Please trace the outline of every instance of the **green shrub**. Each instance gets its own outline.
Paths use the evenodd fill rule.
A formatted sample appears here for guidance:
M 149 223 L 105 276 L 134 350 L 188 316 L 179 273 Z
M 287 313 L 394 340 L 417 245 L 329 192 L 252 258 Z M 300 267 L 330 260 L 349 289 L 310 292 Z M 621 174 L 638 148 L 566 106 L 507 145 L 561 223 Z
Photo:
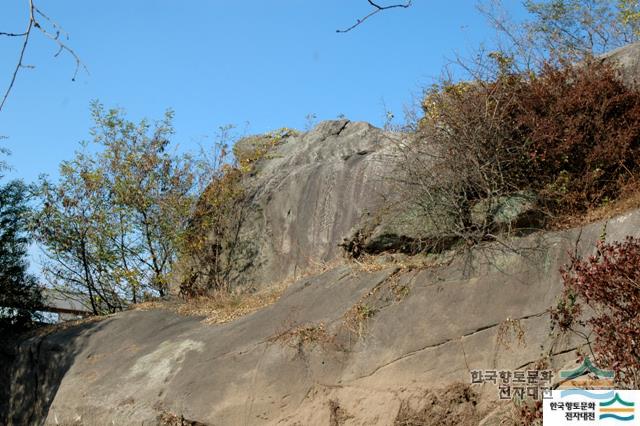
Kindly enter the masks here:
M 234 166 L 223 165 L 218 175 L 214 176 L 199 198 L 187 229 L 182 238 L 181 249 L 183 263 L 187 258 L 189 265 L 183 265 L 184 270 L 181 278 L 180 294 L 192 297 L 203 295 L 212 290 L 228 289 L 230 275 L 234 267 L 234 251 L 240 245 L 239 232 L 247 212 L 247 201 L 245 189 L 242 185 L 242 170 Z
M 35 277 L 28 273 L 28 245 L 30 241 L 28 232 L 27 217 L 29 210 L 28 187 L 18 180 L 0 184 L 0 350 L 4 340 L 35 326 L 35 320 L 41 319 L 36 311 L 42 306 L 42 294 Z
M 191 216 L 189 225 L 182 237 L 182 271 L 180 281 L 180 294 L 191 297 L 204 295 L 214 290 L 229 290 L 234 280 L 234 274 L 238 274 L 246 269 L 248 260 L 255 257 L 255 241 L 247 241 L 242 232 L 245 221 L 250 212 L 251 202 L 251 195 L 246 185 L 246 177 L 255 173 L 258 162 L 271 154 L 274 147 L 281 143 L 284 138 L 294 135 L 295 131 L 284 128 L 267 134 L 240 139 L 232 148 L 233 160 L 228 158 L 226 144 L 218 146 L 214 156 L 214 160 L 207 175 L 209 179 L 201 195 Z

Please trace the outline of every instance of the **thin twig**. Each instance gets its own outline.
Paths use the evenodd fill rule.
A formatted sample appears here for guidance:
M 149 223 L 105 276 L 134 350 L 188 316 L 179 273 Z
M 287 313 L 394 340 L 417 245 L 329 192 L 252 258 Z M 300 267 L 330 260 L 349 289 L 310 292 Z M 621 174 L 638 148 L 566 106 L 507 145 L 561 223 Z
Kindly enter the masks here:
M 345 33 L 350 31 L 364 22 L 364 21 L 382 11 L 395 8 L 409 8 L 412 4 L 412 0 L 409 0 L 405 3 L 397 4 L 386 6 L 381 6 L 371 0 L 367 0 L 370 5 L 375 9 L 361 19 L 357 19 L 356 23 L 349 27 L 345 29 L 337 29 L 336 32 L 339 33 Z
M 15 37 L 22 37 L 26 35 L 28 33 L 16 33 L 0 32 L 0 36 Z
M 67 41 L 69 38 L 68 34 L 54 21 L 49 18 L 49 17 L 36 7 L 34 7 L 36 13 L 48 21 L 56 32 L 55 36 L 39 25 L 36 26 L 44 35 L 53 41 L 58 45 L 59 49 L 53 56 L 56 57 L 63 51 L 65 51 L 73 57 L 76 63 L 76 67 L 71 81 L 75 81 L 79 70 L 82 67 L 88 75 L 89 73 L 88 68 L 84 65 L 75 51 L 60 40 L 61 33 Z
M 30 1 L 30 9 L 28 25 L 23 37 L 24 39 L 17 64 L 12 74 L 12 77 L 0 103 L 0 110 L 1 112 L 9 95 L 15 83 L 18 73 L 20 69 L 23 65 L 23 61 L 26 50 L 35 21 L 33 13 L 33 6 L 31 0 Z
M 22 37 L 23 41 L 17 63 L 11 76 L 11 79 L 3 95 L 0 105 L 1 112 L 15 84 L 19 72 L 21 68 L 33 68 L 24 64 L 24 58 L 33 28 L 37 29 L 45 36 L 53 41 L 58 45 L 58 49 L 54 56 L 57 57 L 64 50 L 73 57 L 76 63 L 76 67 L 73 74 L 72 80 L 74 82 L 81 67 L 89 74 L 87 67 L 82 62 L 77 54 L 61 40 L 61 34 L 67 41 L 69 37 L 59 25 L 39 9 L 38 9 L 33 0 L 28 0 L 29 8 L 29 16 L 26 30 L 22 33 L 0 32 L 0 36 L 15 37 Z M 54 30 L 55 34 L 51 33 L 41 25 L 36 16 L 43 18 Z

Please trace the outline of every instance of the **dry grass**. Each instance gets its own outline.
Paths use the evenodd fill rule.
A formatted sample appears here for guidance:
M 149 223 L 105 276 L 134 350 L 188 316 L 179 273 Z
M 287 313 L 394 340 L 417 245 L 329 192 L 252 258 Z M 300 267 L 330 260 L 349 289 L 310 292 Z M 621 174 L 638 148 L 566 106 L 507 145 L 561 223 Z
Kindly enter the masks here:
M 284 344 L 290 347 L 295 348 L 301 351 L 308 346 L 318 344 L 322 346 L 335 344 L 335 336 L 329 334 L 324 323 L 321 322 L 316 324 L 302 324 L 288 328 L 283 331 L 276 334 L 269 339 L 272 342 L 276 342 Z
M 307 266 L 300 271 L 295 274 L 295 281 L 300 280 L 305 278 L 319 275 L 332 269 L 334 269 L 345 264 L 345 260 L 337 257 L 329 261 L 317 260 L 307 257 Z
M 169 309 L 173 306 L 177 304 L 177 302 L 172 302 L 155 299 L 153 300 L 149 300 L 129 306 L 129 310 L 142 311 L 147 311 L 161 309 Z
M 478 397 L 468 384 L 459 383 L 451 385 L 444 389 L 426 391 L 422 397 L 413 401 L 409 400 L 403 401 L 399 409 L 394 422 L 394 426 L 444 426 L 477 425 L 482 418 L 477 407 Z
M 274 303 L 280 298 L 290 283 L 286 282 L 258 291 L 245 291 L 239 290 L 235 291 L 217 290 L 206 296 L 195 297 L 175 302 L 154 301 L 138 304 L 132 309 L 141 310 L 167 309 L 181 315 L 188 316 L 204 317 L 202 322 L 208 324 L 219 324 L 229 322 L 249 314 Z
M 348 330 L 360 337 L 362 337 L 365 333 L 366 325 L 367 321 L 377 313 L 378 309 L 370 305 L 363 301 L 360 301 L 349 309 L 343 316 L 343 323 Z
M 254 312 L 260 309 L 273 304 L 280 298 L 285 288 L 271 288 L 258 292 L 253 293 L 243 292 L 228 292 L 221 290 L 215 292 L 209 296 L 195 298 L 180 306 L 177 311 L 180 315 L 197 316 L 202 316 L 206 318 L 202 322 L 209 324 L 214 324 L 225 323 Z
M 386 279 L 381 283 L 362 296 L 360 300 L 344 313 L 342 320 L 344 327 L 361 338 L 365 335 L 366 327 L 368 320 L 372 318 L 382 309 L 395 302 L 399 302 L 409 294 L 410 290 L 408 283 L 401 283 L 400 277 L 405 269 L 397 265 L 395 265 L 395 271 Z M 405 270 L 412 270 L 414 267 L 410 267 Z
M 448 265 L 457 255 L 457 250 L 450 250 L 445 252 L 436 254 L 428 253 L 421 253 L 413 255 L 398 253 L 387 252 L 373 255 L 369 254 L 363 254 L 357 259 L 349 258 L 349 264 L 355 272 L 360 272 L 371 273 L 394 267 L 402 271 L 433 269 Z
M 239 289 L 231 291 L 224 289 L 215 290 L 204 296 L 200 296 L 171 301 L 152 300 L 134 305 L 130 309 L 139 310 L 151 310 L 162 309 L 169 310 L 181 315 L 203 317 L 203 323 L 210 324 L 219 324 L 229 322 L 254 312 L 278 301 L 286 289 L 294 282 L 306 277 L 318 275 L 343 263 L 342 259 L 335 259 L 330 262 L 320 262 L 309 259 L 309 266 L 292 278 L 279 283 L 264 286 L 261 290 L 256 291 Z
M 27 337 L 38 336 L 45 336 L 52 333 L 68 329 L 79 325 L 88 324 L 101 321 L 113 316 L 117 314 L 110 314 L 108 315 L 94 315 L 75 320 L 71 320 L 53 324 L 49 324 L 41 327 L 39 327 L 26 334 Z
M 158 415 L 156 419 L 158 425 L 163 426 L 207 426 L 207 424 L 200 422 L 192 420 L 185 419 L 182 415 L 179 416 L 171 412 L 165 410 Z
M 390 255 L 371 255 L 365 253 L 357 259 L 351 258 L 349 263 L 353 270 L 359 272 L 371 273 L 380 271 L 393 266 L 393 260 Z
M 560 230 L 574 228 L 617 216 L 629 211 L 640 208 L 640 183 L 630 185 L 625 192 L 619 198 L 615 200 L 592 209 L 583 214 L 567 215 L 557 218 L 550 225 L 551 230 Z
M 498 346 L 502 346 L 507 349 L 512 349 L 512 343 L 515 342 L 519 348 L 526 346 L 525 333 L 520 320 L 508 318 L 499 324 L 497 332 L 496 339 Z

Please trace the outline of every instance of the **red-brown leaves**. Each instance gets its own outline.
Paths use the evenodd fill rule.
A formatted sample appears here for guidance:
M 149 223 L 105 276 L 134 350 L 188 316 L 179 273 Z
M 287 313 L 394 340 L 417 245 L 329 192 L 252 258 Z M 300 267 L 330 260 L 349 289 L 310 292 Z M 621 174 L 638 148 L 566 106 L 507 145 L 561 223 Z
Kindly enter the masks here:
M 587 322 L 595 336 L 595 351 L 601 366 L 613 369 L 616 373 L 616 380 L 623 384 L 637 387 L 640 383 L 640 238 L 629 237 L 623 242 L 617 242 L 609 244 L 599 243 L 597 254 L 586 259 L 573 258 L 570 266 L 562 272 L 566 293 L 577 296 L 594 310 L 594 316 Z
M 639 168 L 640 154 L 640 93 L 625 87 L 611 67 L 593 60 L 579 67 L 569 66 L 562 68 L 545 67 L 540 76 L 524 82 L 517 90 L 514 114 L 519 127 L 516 135 L 530 143 L 533 162 L 535 166 L 532 171 L 540 184 L 546 185 L 546 191 L 560 193 L 565 207 L 581 211 L 598 204 L 606 198 L 614 198 L 618 195 L 622 185 Z M 555 186 L 562 173 L 565 177 L 562 188 Z

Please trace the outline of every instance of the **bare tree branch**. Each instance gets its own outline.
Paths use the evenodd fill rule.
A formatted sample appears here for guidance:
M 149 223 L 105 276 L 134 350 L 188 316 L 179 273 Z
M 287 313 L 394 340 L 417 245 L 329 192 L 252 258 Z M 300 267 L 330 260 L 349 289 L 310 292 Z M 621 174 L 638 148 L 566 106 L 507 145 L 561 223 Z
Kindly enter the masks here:
M 23 35 L 24 39 L 20 52 L 19 58 L 16 66 L 14 70 L 9 84 L 0 103 L 0 112 L 4 106 L 7 99 L 15 83 L 18 73 L 23 66 L 24 57 L 31 33 L 35 21 L 33 11 L 34 13 L 34 8 L 32 3 L 30 3 L 29 19 L 28 23 L 27 28 Z
M 15 37 L 21 37 L 26 35 L 28 33 L 16 33 L 0 32 L 0 36 Z
M 70 48 L 61 38 L 68 40 L 68 36 L 61 27 L 44 13 L 35 5 L 34 0 L 28 0 L 29 16 L 26 30 L 22 33 L 0 32 L 0 36 L 15 37 L 22 37 L 23 41 L 17 63 L 12 73 L 10 81 L 3 95 L 0 104 L 0 110 L 1 112 L 15 84 L 19 71 L 23 68 L 33 68 L 24 63 L 24 58 L 30 39 L 32 31 L 35 28 L 48 38 L 57 44 L 58 50 L 53 57 L 58 57 L 61 52 L 65 51 L 72 56 L 76 63 L 76 65 L 72 79 L 74 82 L 81 67 L 88 73 L 87 69 L 73 49 Z M 55 33 L 48 30 L 41 24 L 38 18 L 42 18 L 51 27 Z
M 345 33 L 350 31 L 364 22 L 364 21 L 382 11 L 395 8 L 409 8 L 412 4 L 412 0 L 408 0 L 404 3 L 395 4 L 387 6 L 382 6 L 371 0 L 367 0 L 370 5 L 375 9 L 365 16 L 359 19 L 357 19 L 356 23 L 349 27 L 344 29 L 337 29 L 336 32 L 339 33 Z

